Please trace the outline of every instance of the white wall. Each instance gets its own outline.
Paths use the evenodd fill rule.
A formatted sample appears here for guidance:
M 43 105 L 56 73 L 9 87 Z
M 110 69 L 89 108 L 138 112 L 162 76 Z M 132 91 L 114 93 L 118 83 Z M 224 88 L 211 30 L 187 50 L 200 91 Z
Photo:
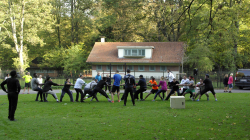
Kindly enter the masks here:
M 153 49 L 145 49 L 145 58 L 151 58 L 152 57 L 152 53 Z
M 132 75 L 136 77 L 134 78 L 138 78 L 140 76 L 138 75 L 143 75 L 145 77 L 149 78 L 150 76 L 154 76 L 156 78 L 161 78 L 159 77 L 163 76 L 163 72 L 138 72 L 140 71 L 135 72 L 135 75 L 134 74 L 133 70 L 131 73 L 131 75 Z M 97 75 L 97 71 L 96 70 L 92 70 L 92 77 L 95 77 Z M 172 71 L 172 72 L 176 78 L 176 74 L 180 72 L 178 71 Z M 105 75 L 110 73 L 109 71 L 104 71 L 104 75 L 107 76 Z M 125 72 L 120 72 L 121 76 L 124 76 L 125 74 Z M 115 73 L 116 72 L 111 72 L 111 76 L 112 78 L 113 76 Z M 102 77 L 103 77 L 103 71 L 99 71 Z M 165 77 L 168 75 L 166 71 L 164 74 L 164 78 Z
M 124 56 L 124 49 L 118 49 L 118 58 L 123 58 Z

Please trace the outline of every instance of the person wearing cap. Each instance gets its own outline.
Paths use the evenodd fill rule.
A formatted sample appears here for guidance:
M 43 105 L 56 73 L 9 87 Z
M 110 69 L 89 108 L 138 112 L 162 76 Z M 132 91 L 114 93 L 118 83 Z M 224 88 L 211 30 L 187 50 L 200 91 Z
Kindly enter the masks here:
M 205 76 L 205 80 L 203 82 L 203 86 L 205 86 L 205 87 L 201 92 L 199 97 L 200 98 L 196 100 L 199 101 L 200 101 L 202 95 L 209 91 L 211 91 L 214 96 L 215 100 L 216 101 L 217 101 L 216 94 L 213 87 L 212 82 L 209 78 L 209 76 L 207 73 Z
M 4 92 L 8 93 L 9 107 L 8 119 L 11 121 L 16 121 L 14 115 L 15 117 L 15 113 L 17 106 L 18 100 L 18 96 L 20 92 L 21 88 L 20 84 L 18 79 L 16 79 L 17 75 L 16 71 L 12 71 L 10 72 L 11 78 L 9 78 L 5 80 L 1 83 L 1 87 Z M 7 84 L 7 92 L 4 86 L 5 85 Z
M 53 83 L 51 78 L 49 77 L 47 77 L 46 81 L 47 81 L 44 85 L 43 89 L 43 93 L 47 94 L 51 94 L 56 100 L 58 103 L 59 101 L 56 94 L 52 91 L 49 90 L 53 90 L 51 88 L 52 85 L 57 86 L 62 86 L 62 85 L 55 83 Z M 44 102 L 48 102 L 47 99 L 44 99 Z
M 189 86 L 189 87 L 184 93 L 182 96 L 185 96 L 185 94 L 189 93 L 193 96 L 191 96 L 191 100 L 195 101 L 194 100 L 195 94 L 195 85 L 193 79 L 194 79 L 193 76 L 189 76 L 189 83 L 187 84 L 182 84 L 184 86 Z M 180 85 L 181 85 L 181 84 L 177 84 Z
M 143 99 L 143 92 L 147 90 L 147 86 L 145 78 L 143 78 L 143 75 L 140 75 L 139 78 L 140 78 L 137 84 L 136 85 L 136 86 L 140 86 L 140 88 L 135 92 L 134 97 L 135 99 L 139 100 L 138 95 L 140 92 L 140 101 L 144 100 Z
M 124 76 L 125 84 L 124 100 L 124 106 L 126 106 L 127 98 L 129 92 L 131 97 L 132 101 L 134 107 L 135 105 L 135 104 L 133 92 L 133 88 L 135 85 L 135 78 L 134 76 L 130 74 L 130 69 L 127 69 L 127 72 L 128 74 Z
M 157 82 L 156 82 L 154 77 L 152 76 L 151 75 L 151 79 L 147 84 L 151 83 L 150 84 L 149 86 L 152 86 L 152 88 L 150 92 L 145 98 L 146 99 L 143 99 L 144 102 L 149 95 L 159 92 L 158 91 L 158 89 Z M 158 94 L 161 99 L 162 100 L 163 100 L 160 94 Z
M 77 94 L 76 95 L 76 100 L 74 101 L 78 102 L 79 94 L 80 92 L 81 95 L 80 102 L 85 102 L 83 101 L 84 95 L 82 90 L 82 86 L 85 85 L 85 81 L 83 80 L 82 80 L 84 76 L 82 75 L 80 75 L 80 76 L 76 81 L 74 88 Z
M 111 94 L 112 99 L 112 103 L 114 103 L 114 98 L 115 92 L 117 92 L 118 102 L 120 102 L 120 84 L 122 77 L 119 73 L 118 69 L 117 71 L 116 69 L 116 73 L 113 77 L 114 82 L 113 83 Z
M 177 82 L 175 77 L 174 79 L 173 77 L 173 81 L 169 84 L 173 87 L 172 88 L 170 92 L 167 96 L 165 100 L 168 100 L 169 99 L 171 95 L 175 93 L 176 90 L 177 93 L 179 97 L 180 95 L 178 83 L 179 84 L 178 80 Z
M 98 103 L 99 101 L 97 97 L 96 98 L 96 93 L 99 92 L 100 93 L 107 98 L 108 102 L 111 102 L 111 100 L 110 100 L 108 95 L 107 95 L 105 91 L 102 90 L 105 85 L 111 86 L 112 85 L 108 85 L 107 80 L 107 78 L 105 77 L 103 77 L 103 80 L 100 80 L 95 87 L 92 93 L 92 94 L 85 98 L 84 99 L 84 100 L 90 97 L 94 97 Z
M 155 101 L 156 98 L 159 93 L 159 96 L 161 92 L 163 96 L 162 100 L 163 99 L 164 99 L 165 96 L 164 96 L 167 90 L 167 85 L 166 80 L 165 82 L 163 75 L 161 78 L 161 82 L 160 80 L 159 85 L 157 85 L 158 87 L 161 86 L 161 88 L 155 95 L 154 99 L 151 101 Z

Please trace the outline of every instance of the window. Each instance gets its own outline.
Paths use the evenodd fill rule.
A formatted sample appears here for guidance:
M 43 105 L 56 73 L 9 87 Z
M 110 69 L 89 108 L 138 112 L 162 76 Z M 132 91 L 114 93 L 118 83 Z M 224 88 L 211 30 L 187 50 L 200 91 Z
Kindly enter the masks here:
M 149 71 L 155 71 L 155 66 L 149 66 Z
M 134 66 L 127 66 L 127 69 L 130 69 L 132 72 L 134 70 Z
M 106 67 L 108 72 L 109 70 L 110 72 L 110 65 L 108 65 Z M 111 67 L 111 72 L 112 70 L 112 65 Z
M 143 56 L 141 57 L 145 56 L 145 49 L 125 49 L 125 53 L 124 56 Z
M 167 67 L 166 69 L 166 66 L 160 66 L 160 71 L 166 71 Z
M 44 73 L 46 71 L 42 70 L 35 70 L 36 73 Z
M 97 65 L 96 68 L 96 70 L 101 71 L 102 71 L 102 66 L 101 65 Z
M 138 66 L 138 71 L 144 71 L 144 66 Z
M 122 71 L 123 71 L 123 66 L 122 65 L 118 65 L 117 68 L 117 70 Z

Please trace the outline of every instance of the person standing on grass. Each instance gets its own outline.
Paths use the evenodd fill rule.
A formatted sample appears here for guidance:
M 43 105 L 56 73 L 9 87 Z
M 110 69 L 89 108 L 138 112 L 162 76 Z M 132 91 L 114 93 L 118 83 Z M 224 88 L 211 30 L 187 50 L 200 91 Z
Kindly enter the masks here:
M 143 92 L 147 90 L 147 86 L 145 78 L 143 78 L 143 75 L 140 75 L 139 78 L 140 78 L 137 84 L 135 85 L 138 86 L 139 84 L 140 88 L 135 92 L 134 97 L 136 100 L 137 98 L 137 102 L 139 100 L 138 95 L 140 92 L 140 101 L 144 100 L 143 99 Z
M 214 91 L 213 84 L 212 86 L 212 82 L 209 78 L 209 76 L 207 73 L 205 77 L 206 78 L 203 82 L 203 86 L 205 86 L 205 87 L 201 92 L 199 97 L 200 98 L 196 100 L 199 101 L 200 101 L 202 95 L 209 91 L 211 91 L 214 96 L 215 100 L 216 101 L 217 101 L 216 94 Z
M 193 76 L 189 76 L 189 83 L 187 84 L 182 84 L 185 86 L 189 86 L 189 88 L 184 92 L 183 96 L 185 96 L 185 94 L 189 93 L 193 96 L 189 96 L 192 98 L 190 99 L 194 101 L 195 93 L 195 85 L 193 79 L 194 79 Z
M 107 80 L 107 84 L 110 85 L 111 85 L 111 79 L 109 75 L 107 74 L 106 76 Z M 105 91 L 106 93 L 108 88 L 109 93 L 110 95 L 111 91 L 111 87 L 106 85 L 105 86 Z
M 85 98 L 84 100 L 90 97 L 94 97 L 98 103 L 99 101 L 97 97 L 96 98 L 96 93 L 99 92 L 100 93 L 107 98 L 108 102 L 112 102 L 111 101 L 105 91 L 102 90 L 105 85 L 109 85 L 107 84 L 107 80 L 106 77 L 103 77 L 103 80 L 100 80 L 97 84 L 92 93 L 92 94 Z M 109 86 L 111 86 L 110 84 Z
M 233 73 L 231 73 L 228 81 L 229 89 L 229 93 L 233 93 L 230 91 L 232 91 L 233 85 Z
M 8 98 L 9 102 L 9 108 L 8 119 L 11 121 L 16 121 L 14 115 L 15 117 L 15 113 L 17 106 L 18 100 L 18 96 L 21 89 L 21 87 L 18 79 L 16 79 L 17 75 L 16 71 L 12 71 L 10 72 L 11 78 L 9 78 L 2 82 L 1 85 L 2 90 L 7 93 Z M 4 86 L 5 86 L 6 83 L 7 85 L 7 92 L 6 90 Z
M 227 90 L 228 86 L 228 82 L 229 78 L 228 80 L 228 74 L 225 74 L 224 81 L 223 79 L 224 88 L 224 92 L 229 92 Z
M 27 72 L 25 76 L 21 77 L 25 80 L 25 85 L 23 93 L 23 95 L 26 89 L 27 86 L 28 89 L 28 95 L 29 93 L 29 89 L 31 85 L 30 86 L 30 82 L 32 78 L 30 75 L 30 72 Z
M 51 87 L 52 85 L 57 86 L 64 86 L 56 83 L 53 83 L 51 78 L 49 77 L 47 77 L 46 81 L 48 81 L 44 84 L 43 91 L 45 94 L 50 94 L 55 98 L 58 103 L 59 101 L 56 94 L 53 92 Z M 45 101 L 43 102 L 48 102 L 46 98 L 44 99 Z
M 100 74 L 100 73 L 99 71 L 95 77 L 95 80 L 96 78 L 98 83 L 102 78 Z
M 61 103 L 64 96 L 65 92 L 66 93 L 69 95 L 71 103 L 72 102 L 74 102 L 73 98 L 73 94 L 71 90 L 70 92 L 70 87 L 74 84 L 71 83 L 69 78 L 67 78 L 65 82 L 64 86 L 62 90 L 62 93 L 60 97 L 60 101 Z
M 170 70 L 169 68 L 167 71 L 168 74 L 166 78 L 168 81 L 168 85 L 170 88 L 171 90 L 172 88 L 170 85 L 170 84 L 173 80 L 174 77 L 175 79 L 174 75 Z
M 88 95 L 92 95 L 93 89 L 97 84 L 97 79 L 94 79 L 94 80 L 87 84 L 84 88 L 84 92 L 85 96 L 84 94 L 85 97 L 88 93 Z M 96 99 L 97 101 L 97 98 Z
M 33 73 L 34 78 L 32 78 L 31 83 L 31 87 L 33 91 L 38 91 L 35 101 L 39 101 L 38 100 L 40 94 L 40 97 L 41 101 L 39 102 L 43 102 L 43 96 L 42 98 L 43 94 L 45 96 L 43 93 L 43 90 L 38 86 L 40 85 L 38 80 L 37 75 L 35 72 L 34 75 Z
M 205 86 L 201 86 L 203 85 L 203 79 L 200 79 L 200 83 L 199 81 L 196 86 L 199 87 L 199 91 L 198 92 L 195 96 L 195 99 L 199 96 L 202 90 L 204 90 Z M 205 94 L 207 97 L 207 101 L 209 101 L 209 96 L 207 92 Z
M 6 74 L 5 80 L 9 78 L 10 78 L 9 74 Z
M 169 99 L 171 95 L 175 93 L 176 90 L 177 93 L 179 97 L 180 95 L 179 88 L 178 84 L 179 86 L 179 82 L 175 80 L 177 79 L 175 78 L 173 78 L 173 81 L 169 84 L 173 87 L 172 88 L 170 92 L 167 96 L 165 100 L 168 100 Z
M 125 84 L 124 99 L 124 106 L 126 106 L 127 98 L 129 92 L 131 97 L 131 99 L 134 107 L 135 105 L 135 104 L 133 92 L 133 86 L 135 86 L 135 80 L 134 76 L 130 74 L 130 69 L 127 69 L 127 72 L 128 74 L 124 76 Z
M 147 84 L 151 83 L 150 87 L 151 86 L 152 86 L 152 90 L 150 92 L 145 98 L 146 99 L 143 99 L 144 102 L 149 95 L 159 92 L 158 91 L 158 89 L 157 82 L 156 82 L 154 77 L 152 75 L 151 79 Z M 159 93 L 158 95 L 161 99 L 162 101 L 163 99 Z
M 158 94 L 162 93 L 163 97 L 163 99 L 164 99 L 166 91 L 167 91 L 167 85 L 166 80 L 165 82 L 163 75 L 161 78 L 161 82 L 160 80 L 159 85 L 157 85 L 158 87 L 161 86 L 161 88 L 155 95 L 154 99 L 151 101 L 155 101 L 156 98 Z M 175 79 L 175 78 L 174 77 L 174 79 Z
M 122 78 L 122 76 L 120 75 L 118 70 L 116 70 L 116 73 L 113 77 L 114 82 L 113 83 L 111 96 L 112 100 L 112 103 L 114 103 L 114 98 L 115 92 L 117 92 L 118 102 L 120 102 L 120 82 Z
M 189 79 L 184 75 L 182 80 L 181 81 L 180 85 L 188 84 L 189 83 Z M 188 86 L 183 86 L 183 90 L 181 94 L 182 96 L 184 93 L 188 88 Z
M 82 86 L 85 85 L 85 81 L 83 80 L 82 80 L 84 76 L 82 75 L 80 75 L 80 76 L 76 81 L 74 88 L 77 94 L 76 95 L 76 100 L 74 101 L 78 102 L 79 94 L 80 92 L 81 95 L 80 102 L 85 102 L 83 101 L 84 95 L 82 90 Z
M 40 74 L 38 79 L 37 77 L 37 79 L 39 83 L 38 87 L 41 88 L 43 86 L 41 86 L 43 82 L 42 74 L 41 76 Z

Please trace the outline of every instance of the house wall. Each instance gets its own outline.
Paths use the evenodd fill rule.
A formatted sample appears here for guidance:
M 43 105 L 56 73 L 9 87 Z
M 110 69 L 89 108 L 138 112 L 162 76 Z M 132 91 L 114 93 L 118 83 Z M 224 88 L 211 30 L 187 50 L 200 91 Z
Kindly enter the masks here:
M 167 72 L 165 70 L 164 74 L 163 71 L 160 70 L 160 66 L 155 66 L 155 71 L 149 71 L 149 66 L 147 65 L 144 66 L 144 71 L 138 71 L 138 66 L 136 65 L 134 65 L 134 70 L 130 73 L 136 77 L 139 77 L 139 75 L 143 75 L 144 77 L 148 77 L 152 76 L 156 77 L 167 76 Z M 100 72 L 100 74 L 106 76 L 108 74 L 110 74 L 110 71 L 107 70 L 107 65 L 102 65 L 102 70 L 96 70 L 96 65 L 92 65 L 92 77 L 95 77 L 97 74 L 97 72 Z M 175 76 L 176 78 L 176 74 L 179 73 L 179 66 L 166 66 L 167 69 L 170 69 Z M 117 65 L 112 65 L 111 76 L 112 78 L 113 76 L 114 75 L 116 70 L 117 70 Z M 120 69 L 120 73 L 123 77 L 125 74 L 125 68 L 123 65 L 123 70 L 121 71 Z

